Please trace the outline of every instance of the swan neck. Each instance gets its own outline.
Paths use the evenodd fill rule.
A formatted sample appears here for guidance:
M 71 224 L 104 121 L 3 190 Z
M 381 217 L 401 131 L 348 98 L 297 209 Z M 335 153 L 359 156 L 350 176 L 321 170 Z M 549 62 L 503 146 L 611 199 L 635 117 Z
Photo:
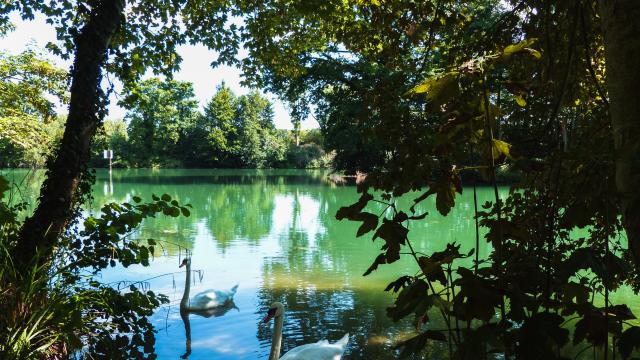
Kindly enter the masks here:
M 278 360 L 280 356 L 281 343 L 282 339 L 283 325 L 283 316 L 281 315 L 274 318 L 274 334 L 272 340 L 271 350 L 269 360 Z
M 186 266 L 186 271 L 185 286 L 183 295 L 180 304 L 181 309 L 186 309 L 188 304 L 190 291 L 191 281 L 191 265 L 189 261 Z

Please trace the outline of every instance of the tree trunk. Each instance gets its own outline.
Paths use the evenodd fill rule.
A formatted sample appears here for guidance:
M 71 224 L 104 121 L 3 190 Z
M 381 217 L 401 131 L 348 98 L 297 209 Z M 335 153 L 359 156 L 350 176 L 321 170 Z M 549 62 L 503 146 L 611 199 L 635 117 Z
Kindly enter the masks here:
M 72 79 L 69 111 L 64 134 L 57 153 L 48 166 L 47 177 L 41 188 L 38 206 L 32 216 L 26 219 L 22 228 L 20 241 L 16 249 L 16 259 L 19 264 L 25 265 L 34 259 L 37 253 L 43 256 L 42 260 L 49 258 L 56 241 L 69 223 L 78 199 L 77 191 L 90 156 L 90 145 L 101 119 L 99 113 L 102 94 L 101 88 L 102 70 L 107 58 L 107 50 L 114 34 L 123 16 L 124 0 L 104 0 L 98 2 L 93 8 L 89 19 L 75 38 L 75 58 L 71 73 Z
M 637 268 L 640 268 L 640 104 L 637 97 L 640 84 L 640 67 L 638 63 L 640 56 L 640 0 L 600 0 L 600 13 L 604 35 L 606 70 L 606 80 L 609 96 L 610 110 L 616 154 L 616 171 L 615 176 L 623 224 L 627 234 L 630 251 Z

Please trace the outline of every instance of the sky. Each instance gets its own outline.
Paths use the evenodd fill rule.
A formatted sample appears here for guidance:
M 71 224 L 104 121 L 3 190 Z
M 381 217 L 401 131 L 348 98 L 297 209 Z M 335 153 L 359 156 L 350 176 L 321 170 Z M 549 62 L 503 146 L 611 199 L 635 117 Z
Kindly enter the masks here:
M 227 66 L 221 66 L 214 69 L 209 65 L 216 57 L 216 53 L 201 45 L 183 45 L 178 48 L 178 53 L 183 57 L 182 69 L 173 76 L 177 80 L 192 82 L 195 94 L 201 106 L 205 105 L 216 91 L 216 87 L 224 81 L 237 95 L 247 94 L 251 89 L 240 86 L 241 73 L 238 69 Z M 45 22 L 43 16 L 37 15 L 33 21 L 23 21 L 14 13 L 11 19 L 17 30 L 7 34 L 4 38 L 0 38 L 0 50 L 15 54 L 19 53 L 25 49 L 30 42 L 42 50 L 48 42 L 55 42 L 55 29 Z M 265 94 L 274 104 L 274 122 L 277 128 L 286 129 L 293 129 L 287 107 L 272 94 Z M 126 111 L 117 105 L 120 96 L 116 92 L 111 98 L 108 118 L 123 118 Z M 49 58 L 55 65 L 68 70 L 72 61 L 62 59 L 50 53 Z M 302 122 L 302 129 L 318 128 L 318 124 L 312 117 Z M 67 108 L 59 107 L 58 112 L 65 113 Z M 116 83 L 116 89 L 121 88 Z

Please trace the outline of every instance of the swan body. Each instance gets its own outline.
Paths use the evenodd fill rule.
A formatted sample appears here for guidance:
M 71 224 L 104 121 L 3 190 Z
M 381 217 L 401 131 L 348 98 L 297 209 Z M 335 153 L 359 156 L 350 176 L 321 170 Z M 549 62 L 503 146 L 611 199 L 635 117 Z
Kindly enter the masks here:
M 189 301 L 188 307 L 196 309 L 208 309 L 225 306 L 227 304 L 233 301 L 233 297 L 237 290 L 238 285 L 236 285 L 227 291 L 217 290 L 209 289 L 211 290 L 206 290 L 193 296 Z
M 316 343 L 301 345 L 290 350 L 278 360 L 300 360 L 304 359 L 339 360 L 344 352 L 349 339 L 349 334 L 345 334 L 343 338 L 334 343 L 330 343 L 326 340 L 321 340 Z
M 345 350 L 349 340 L 349 334 L 345 334 L 341 339 L 334 343 L 330 343 L 326 340 L 322 340 L 315 343 L 301 345 L 290 350 L 283 356 L 279 357 L 282 336 L 284 307 L 281 303 L 275 301 L 271 306 L 267 315 L 262 322 L 269 322 L 272 317 L 275 321 L 274 332 L 269 360 L 340 360 Z
M 185 288 L 180 305 L 181 310 L 192 311 L 194 312 L 212 309 L 229 305 L 233 303 L 233 297 L 237 291 L 238 285 L 236 285 L 227 291 L 219 290 L 206 290 L 197 294 L 190 299 L 189 297 L 191 282 L 191 262 L 189 258 L 185 258 L 181 264 L 180 267 L 186 266 L 186 273 Z

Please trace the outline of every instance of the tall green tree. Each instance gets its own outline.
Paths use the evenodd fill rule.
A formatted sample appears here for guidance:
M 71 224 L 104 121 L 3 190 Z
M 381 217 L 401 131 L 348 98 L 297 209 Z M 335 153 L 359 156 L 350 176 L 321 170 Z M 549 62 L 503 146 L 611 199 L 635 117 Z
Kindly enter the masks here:
M 157 78 L 152 78 L 142 82 L 121 103 L 128 111 L 125 118 L 129 125 L 129 137 L 130 151 L 137 166 L 150 167 L 181 159 L 180 144 L 185 139 L 187 127 L 196 120 L 198 104 L 193 91 L 192 83 L 170 80 L 163 81 Z
M 130 151 L 127 128 L 127 123 L 122 119 L 106 119 L 98 130 L 92 145 L 92 156 L 91 167 L 107 167 L 108 161 L 103 158 L 103 151 L 109 149 L 114 151 L 114 157 L 113 162 L 114 166 L 130 166 L 129 161 L 132 155 Z
M 238 146 L 236 154 L 243 167 L 256 168 L 266 167 L 267 163 L 267 152 L 265 140 L 275 128 L 273 124 L 273 113 L 270 102 L 257 91 L 254 91 L 250 93 L 239 97 L 238 102 L 237 114 L 235 122 L 238 130 Z
M 88 0 L 55 2 L 45 2 L 33 0 L 21 0 L 0 3 L 0 27 L 6 29 L 10 13 L 17 12 L 25 19 L 32 19 L 35 13 L 42 13 L 56 30 L 58 41 L 48 46 L 53 52 L 66 58 L 73 57 L 69 111 L 66 128 L 59 149 L 48 166 L 47 177 L 42 186 L 39 204 L 33 215 L 28 218 L 21 231 L 21 240 L 17 250 L 19 263 L 26 264 L 40 252 L 45 259 L 50 256 L 57 239 L 66 228 L 78 207 L 78 190 L 85 179 L 84 175 L 90 156 L 91 141 L 105 114 L 106 93 L 101 84 L 103 74 L 107 71 L 121 79 L 129 91 L 150 66 L 155 72 L 168 74 L 179 67 L 181 60 L 175 48 L 189 39 L 207 44 L 210 48 L 222 50 L 219 57 L 230 59 L 239 44 L 226 26 L 229 4 L 222 1 L 210 1 L 186 6 L 186 0 L 172 2 L 109 0 Z M 128 10 L 125 18 L 125 6 Z
M 67 72 L 52 65 L 44 56 L 34 49 L 29 49 L 17 55 L 12 55 L 5 53 L 0 53 L 0 157 L 2 161 L 1 166 L 43 166 L 47 156 L 56 145 L 55 133 L 47 130 L 56 122 L 55 101 L 64 105 L 68 100 L 67 84 L 68 78 Z
M 239 145 L 238 138 L 238 129 L 235 121 L 237 114 L 237 99 L 235 95 L 224 82 L 218 88 L 216 93 L 206 106 L 204 110 L 204 130 L 208 146 L 206 149 L 209 153 L 211 158 L 209 162 L 217 166 L 224 167 L 233 165 L 233 158 L 238 150 Z
M 68 102 L 68 72 L 53 65 L 43 56 L 34 49 L 28 49 L 17 55 L 12 55 L 5 53 L 0 53 L 0 116 L 22 116 L 29 115 L 37 118 L 44 122 L 48 122 L 56 116 L 55 105 L 51 98 L 56 99 L 59 103 L 64 104 Z

